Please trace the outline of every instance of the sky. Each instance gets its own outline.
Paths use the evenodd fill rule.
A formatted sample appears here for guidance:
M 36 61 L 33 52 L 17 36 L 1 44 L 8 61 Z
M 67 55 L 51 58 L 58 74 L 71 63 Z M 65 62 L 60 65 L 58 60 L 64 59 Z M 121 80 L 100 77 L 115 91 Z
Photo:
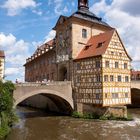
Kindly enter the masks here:
M 56 23 L 60 15 L 69 16 L 77 10 L 77 0 L 0 0 L 0 50 L 4 50 L 6 55 L 5 66 L 5 79 L 15 81 L 16 78 L 20 81 L 24 81 L 24 69 L 23 65 L 25 64 L 27 58 L 31 56 L 39 45 L 51 39 L 55 36 L 55 31 L 52 30 Z M 140 9 L 139 11 L 140 4 L 140 0 L 89 0 L 89 6 L 91 11 L 101 18 L 111 26 L 117 29 L 124 44 L 129 54 L 133 60 L 132 67 L 137 70 L 140 70 Z

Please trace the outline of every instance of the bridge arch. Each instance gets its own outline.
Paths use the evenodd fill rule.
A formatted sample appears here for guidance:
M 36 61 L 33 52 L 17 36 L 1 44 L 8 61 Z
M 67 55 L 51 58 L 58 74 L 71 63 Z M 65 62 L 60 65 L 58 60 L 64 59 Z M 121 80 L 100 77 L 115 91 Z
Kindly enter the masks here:
M 18 87 L 16 91 L 14 93 L 14 100 L 15 98 L 14 107 L 15 107 L 20 103 L 25 100 L 36 95 L 43 95 L 45 96 L 55 104 L 58 109 L 56 112 L 62 113 L 65 114 L 70 114 L 72 111 L 74 107 L 73 105 L 73 101 L 71 97 L 66 94 L 62 93 L 62 92 L 50 89 L 43 89 L 27 90 L 27 92 L 25 87 L 23 91 L 23 88 L 22 87 Z M 51 111 L 52 107 L 51 109 L 48 111 Z M 52 111 L 54 111 L 53 109 Z
M 64 93 L 63 95 L 59 92 L 54 90 L 44 89 L 40 89 L 32 91 L 31 91 L 27 94 L 25 94 L 16 98 L 15 101 L 14 106 L 16 106 L 23 101 L 28 98 L 35 95 L 42 94 L 42 93 L 45 94 L 50 94 L 55 95 L 62 98 L 63 99 L 69 103 L 72 108 L 73 108 L 73 101 L 72 101 L 69 99 L 68 98 Z

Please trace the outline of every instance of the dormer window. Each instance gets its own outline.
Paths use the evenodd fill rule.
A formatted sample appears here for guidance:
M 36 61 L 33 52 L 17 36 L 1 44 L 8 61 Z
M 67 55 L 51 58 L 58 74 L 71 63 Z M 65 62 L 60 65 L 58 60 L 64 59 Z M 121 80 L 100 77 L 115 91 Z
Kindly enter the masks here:
M 86 45 L 84 49 L 84 50 L 88 50 L 90 46 L 91 47 L 93 45 Z
M 62 38 L 62 33 L 60 31 L 59 36 L 59 40 L 61 41 L 63 37 Z
M 99 44 L 98 42 L 97 48 L 98 48 L 102 47 L 105 42 L 100 42 Z
M 87 30 L 86 29 L 82 29 L 82 38 L 87 38 Z

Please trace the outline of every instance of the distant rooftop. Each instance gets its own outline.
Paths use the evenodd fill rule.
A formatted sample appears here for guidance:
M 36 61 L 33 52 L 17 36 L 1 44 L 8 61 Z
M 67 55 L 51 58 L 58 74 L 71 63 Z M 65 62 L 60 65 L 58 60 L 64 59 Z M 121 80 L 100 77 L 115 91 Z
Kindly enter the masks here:
M 5 55 L 4 51 L 0 50 L 0 57 L 5 57 Z

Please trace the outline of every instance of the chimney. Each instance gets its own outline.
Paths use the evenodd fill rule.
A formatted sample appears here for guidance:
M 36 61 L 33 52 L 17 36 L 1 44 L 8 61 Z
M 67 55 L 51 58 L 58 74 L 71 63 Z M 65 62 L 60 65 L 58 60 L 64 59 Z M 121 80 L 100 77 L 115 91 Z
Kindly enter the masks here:
M 78 10 L 88 10 L 89 8 L 89 1 L 87 0 L 78 0 Z

